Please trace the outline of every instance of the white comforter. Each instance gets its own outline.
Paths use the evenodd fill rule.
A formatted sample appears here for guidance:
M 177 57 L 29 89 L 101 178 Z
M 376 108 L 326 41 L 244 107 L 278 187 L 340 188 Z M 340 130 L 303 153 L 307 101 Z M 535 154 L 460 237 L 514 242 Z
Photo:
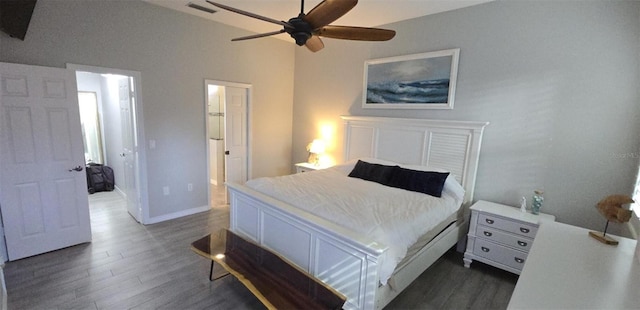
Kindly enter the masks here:
M 387 261 L 382 262 L 379 276 L 380 282 L 384 285 L 392 274 L 396 266 L 405 256 L 409 247 L 421 236 L 458 210 L 464 198 L 460 194 L 461 186 L 456 183 L 459 189 L 448 188 L 453 177 L 448 178 L 441 199 L 428 195 L 385 186 L 378 183 L 347 177 L 354 164 L 348 164 L 317 171 L 271 178 L 260 178 L 249 181 L 246 185 L 256 190 L 359 233 L 370 237 L 388 247 Z

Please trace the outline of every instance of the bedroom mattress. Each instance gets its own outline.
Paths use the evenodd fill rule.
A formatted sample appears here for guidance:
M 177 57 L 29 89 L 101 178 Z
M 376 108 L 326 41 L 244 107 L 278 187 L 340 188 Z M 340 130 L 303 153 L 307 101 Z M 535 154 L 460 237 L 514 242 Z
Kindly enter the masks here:
M 351 163 L 317 171 L 270 178 L 260 178 L 248 181 L 246 186 L 358 233 L 368 236 L 389 248 L 385 261 L 381 263 L 379 278 L 381 284 L 385 285 L 397 266 L 406 257 L 409 250 L 415 252 L 457 218 L 463 197 L 456 191 L 447 190 L 446 185 L 440 198 L 424 194 L 386 186 L 376 183 L 347 176 L 355 164 Z

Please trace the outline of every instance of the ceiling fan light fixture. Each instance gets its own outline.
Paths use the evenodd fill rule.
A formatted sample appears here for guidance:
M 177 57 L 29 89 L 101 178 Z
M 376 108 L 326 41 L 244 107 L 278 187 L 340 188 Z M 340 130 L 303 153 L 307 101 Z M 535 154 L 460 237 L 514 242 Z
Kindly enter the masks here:
M 294 39 L 297 45 L 303 46 L 306 42 L 312 35 L 313 28 L 303 19 L 305 14 L 301 13 L 298 17 L 291 18 L 287 23 L 294 27 L 290 29 L 285 29 L 288 34 Z
M 304 20 L 304 13 L 300 13 L 297 17 L 291 18 L 287 23 L 293 27 L 289 29 L 284 30 L 295 40 L 297 45 L 302 46 L 311 38 L 311 33 L 313 30 L 307 21 Z
M 290 33 L 290 35 L 295 41 L 297 45 L 301 46 L 305 45 L 305 44 L 310 37 L 311 37 L 311 33 L 307 32 L 294 32 Z

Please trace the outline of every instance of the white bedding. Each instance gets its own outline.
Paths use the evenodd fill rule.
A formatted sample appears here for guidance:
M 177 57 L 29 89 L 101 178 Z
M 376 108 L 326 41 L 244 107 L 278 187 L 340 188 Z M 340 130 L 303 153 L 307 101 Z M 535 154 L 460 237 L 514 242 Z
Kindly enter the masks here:
M 374 182 L 348 177 L 349 172 L 353 169 L 354 162 L 317 171 L 271 178 L 260 178 L 248 181 L 246 185 L 258 191 L 335 223 L 341 226 L 367 236 L 388 247 L 387 261 L 382 262 L 379 277 L 380 282 L 384 285 L 392 274 L 396 266 L 405 256 L 409 247 L 417 241 L 419 237 L 456 212 L 462 204 L 464 191 L 451 175 L 447 180 L 440 198 L 420 193 L 385 186 Z

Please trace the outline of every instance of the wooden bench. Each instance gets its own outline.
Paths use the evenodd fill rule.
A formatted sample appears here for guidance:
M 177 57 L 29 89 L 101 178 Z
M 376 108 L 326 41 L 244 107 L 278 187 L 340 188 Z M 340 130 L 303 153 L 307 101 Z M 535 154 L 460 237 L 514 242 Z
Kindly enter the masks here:
M 213 276 L 214 261 L 220 265 L 243 284 L 269 309 L 341 309 L 346 299 L 343 295 L 276 254 L 225 229 L 211 234 L 193 242 L 191 246 L 193 251 L 211 260 L 211 267 L 209 277 L 211 281 L 217 280 Z

